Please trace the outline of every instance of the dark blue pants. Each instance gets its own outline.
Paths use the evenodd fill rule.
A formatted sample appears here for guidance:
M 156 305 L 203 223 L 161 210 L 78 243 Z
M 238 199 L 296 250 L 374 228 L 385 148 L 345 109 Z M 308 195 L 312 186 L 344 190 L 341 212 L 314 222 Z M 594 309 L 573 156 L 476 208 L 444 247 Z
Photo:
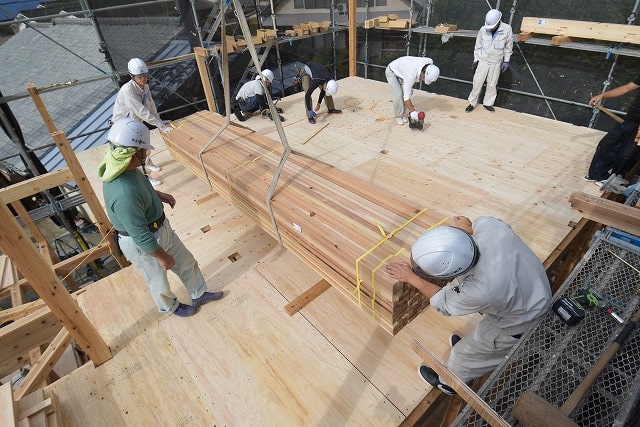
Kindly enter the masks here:
M 606 134 L 598 144 L 590 165 L 588 174 L 590 178 L 598 180 L 606 180 L 611 174 L 619 174 L 624 177 L 633 166 L 633 162 L 636 151 L 636 145 L 634 140 L 640 124 L 625 120 L 624 122 L 616 125 L 616 127 Z
M 242 99 L 238 100 L 238 104 L 241 110 L 241 111 L 250 113 L 267 108 L 266 96 L 262 95 L 255 95 L 255 96 L 248 98 L 245 100 Z

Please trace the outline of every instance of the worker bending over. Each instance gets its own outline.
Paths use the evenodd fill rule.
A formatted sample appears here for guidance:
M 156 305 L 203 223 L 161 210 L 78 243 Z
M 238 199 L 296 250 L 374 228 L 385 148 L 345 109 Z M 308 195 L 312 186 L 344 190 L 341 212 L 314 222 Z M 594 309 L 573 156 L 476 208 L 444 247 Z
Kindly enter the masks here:
M 404 263 L 394 263 L 386 266 L 386 272 L 396 280 L 409 283 L 430 299 L 430 304 L 438 311 L 447 316 L 482 313 L 483 317 L 471 333 L 462 338 L 452 334 L 450 339 L 451 353 L 447 361 L 448 368 L 464 382 L 480 377 L 497 367 L 517 341 L 548 308 L 551 292 L 546 273 L 538 258 L 506 223 L 494 217 L 480 217 L 472 224 L 467 217 L 457 216 L 453 218 L 453 226 L 441 226 L 433 228 L 418 238 L 411 249 L 411 265 Z M 450 395 L 456 392 L 430 368 L 422 364 L 419 368 L 420 376 L 429 384 Z M 454 281 L 441 288 L 431 281 L 444 279 Z
M 308 120 L 310 124 L 315 124 L 317 113 L 321 106 L 322 101 L 324 98 L 329 114 L 342 114 L 341 110 L 335 108 L 334 102 L 332 97 L 338 92 L 338 84 L 334 78 L 333 74 L 322 65 L 314 62 L 310 62 L 304 66 L 304 72 L 302 78 L 302 87 L 305 92 L 305 104 Z M 317 88 L 321 88 L 316 105 L 312 107 L 312 94 Z
M 155 190 L 137 167 L 144 164 L 148 151 L 152 149 L 149 130 L 143 123 L 130 118 L 125 118 L 114 123 L 107 136 L 109 146 L 97 172 L 103 182 L 103 193 L 106 212 L 118 235 L 118 243 L 123 254 L 137 269 L 145 280 L 158 310 L 184 317 L 193 315 L 200 305 L 219 299 L 223 296 L 223 292 L 207 292 L 204 278 L 196 260 L 172 229 L 164 213 L 163 203 L 167 203 L 173 210 L 176 202 L 174 196 Z M 184 304 L 178 301 L 170 287 L 167 276 L 167 270 L 173 271 L 180 279 L 190 294 L 192 304 Z
M 433 59 L 426 57 L 403 56 L 390 62 L 386 68 L 385 74 L 388 82 L 392 88 L 393 107 L 395 120 L 398 125 L 402 125 L 409 122 L 409 114 L 414 121 L 418 118 L 418 114 L 411 100 L 414 84 L 421 81 L 428 85 L 434 82 L 438 79 L 440 72 L 439 68 L 433 64 Z
M 244 83 L 236 95 L 236 103 L 234 104 L 233 111 L 236 117 L 240 121 L 244 121 L 251 117 L 251 113 L 258 111 L 264 112 L 265 115 L 272 119 L 266 97 L 266 91 L 270 91 L 271 84 L 274 78 L 273 71 L 266 69 L 256 76 L 254 80 Z M 278 114 L 284 111 L 280 108 L 277 108 Z M 280 121 L 284 120 L 281 116 Z
M 469 104 L 464 111 L 471 112 L 478 103 L 480 93 L 486 80 L 486 89 L 482 104 L 487 111 L 495 112 L 494 104 L 497 94 L 497 84 L 501 73 L 506 71 L 509 67 L 509 63 L 513 48 L 513 35 L 511 26 L 501 21 L 502 13 L 496 9 L 490 9 L 485 16 L 485 25 L 478 31 L 474 51 L 474 61 L 471 68 L 474 72 L 472 90 L 468 98 Z

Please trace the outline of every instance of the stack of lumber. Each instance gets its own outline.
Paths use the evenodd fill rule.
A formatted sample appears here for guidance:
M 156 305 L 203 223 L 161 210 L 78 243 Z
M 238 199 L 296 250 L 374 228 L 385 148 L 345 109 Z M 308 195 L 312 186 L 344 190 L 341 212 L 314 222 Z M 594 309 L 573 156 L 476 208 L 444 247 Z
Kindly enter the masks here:
M 51 397 L 45 399 L 42 388 L 15 402 L 10 382 L 0 386 L 0 423 L 3 427 L 20 426 L 30 426 L 53 427 L 62 425 L 59 419 L 59 403 L 56 395 L 50 392 Z
M 532 17 L 523 17 L 521 28 L 521 32 L 526 34 L 531 33 L 551 35 L 561 38 L 570 38 L 572 37 L 624 43 L 640 44 L 640 28 L 635 25 L 618 24 L 583 21 Z
M 276 238 L 280 237 L 284 245 L 352 301 L 371 314 L 387 332 L 394 334 L 419 314 L 429 301 L 412 286 L 395 282 L 383 270 L 387 262 L 398 260 L 408 260 L 410 247 L 417 237 L 443 218 L 436 218 L 428 211 L 418 216 L 422 209 L 328 165 L 295 153 L 289 154 L 270 204 L 278 230 L 274 229 L 266 199 L 270 185 L 278 167 L 283 150 L 279 142 L 245 128 L 230 125 L 209 146 L 200 159 L 198 154 L 220 130 L 226 120 L 222 117 L 207 110 L 174 122 L 176 129 L 163 137 L 173 157 L 255 221 L 267 232 Z
M 401 19 L 395 14 L 388 14 L 366 20 L 363 25 L 365 29 L 376 28 L 408 29 L 410 27 L 415 24 L 415 21 L 411 21 L 407 19 Z

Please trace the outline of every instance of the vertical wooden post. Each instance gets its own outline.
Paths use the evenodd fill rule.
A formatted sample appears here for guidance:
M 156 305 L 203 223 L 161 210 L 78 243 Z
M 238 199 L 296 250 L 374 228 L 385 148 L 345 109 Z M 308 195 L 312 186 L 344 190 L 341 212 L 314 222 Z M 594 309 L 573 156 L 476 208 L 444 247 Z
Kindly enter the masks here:
M 10 257 L 29 282 L 32 287 L 69 332 L 75 340 L 89 356 L 96 366 L 108 361 L 112 356 L 109 348 L 53 271 L 31 243 L 29 238 L 18 224 L 6 205 L 0 203 L 0 221 L 3 225 L 0 229 L 0 249 Z
M 356 76 L 356 66 L 357 54 L 356 50 L 357 34 L 357 4 L 356 0 L 349 0 L 348 6 L 349 28 L 348 35 L 349 33 L 349 76 L 351 77 Z
M 205 93 L 206 98 L 209 111 L 218 113 L 214 98 L 210 78 L 208 67 L 206 63 L 206 58 L 209 57 L 209 50 L 201 47 L 195 47 L 194 50 L 197 65 L 203 86 Z

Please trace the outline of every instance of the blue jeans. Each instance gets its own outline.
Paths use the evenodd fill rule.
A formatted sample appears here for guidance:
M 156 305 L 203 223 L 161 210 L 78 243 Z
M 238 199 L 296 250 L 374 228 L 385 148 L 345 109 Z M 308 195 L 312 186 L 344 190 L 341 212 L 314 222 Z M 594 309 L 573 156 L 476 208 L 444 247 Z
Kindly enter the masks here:
M 153 299 L 160 312 L 173 312 L 178 306 L 179 302 L 171 290 L 166 272 L 162 268 L 156 259 L 139 248 L 130 236 L 119 235 L 119 245 L 125 257 L 133 264 L 143 277 L 147 284 Z M 161 247 L 175 259 L 175 266 L 171 269 L 181 280 L 184 286 L 189 292 L 192 299 L 202 296 L 206 289 L 205 280 L 195 258 L 171 228 L 167 218 L 164 223 L 154 234 Z
M 242 112 L 247 112 L 251 113 L 256 111 L 261 108 L 262 105 L 266 105 L 266 98 L 262 95 L 256 95 L 246 99 L 239 99 L 238 104 Z M 262 99 L 260 98 L 264 98 L 264 102 Z

